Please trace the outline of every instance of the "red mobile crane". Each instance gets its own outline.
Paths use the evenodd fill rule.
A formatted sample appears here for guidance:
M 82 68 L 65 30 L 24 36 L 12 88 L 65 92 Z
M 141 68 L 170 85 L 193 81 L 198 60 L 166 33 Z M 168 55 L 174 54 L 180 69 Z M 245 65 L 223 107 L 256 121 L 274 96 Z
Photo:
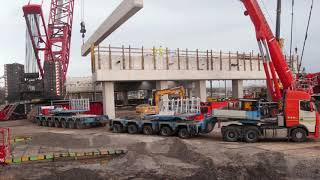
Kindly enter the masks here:
M 24 5 L 23 10 L 29 36 L 32 44 L 33 49 L 41 77 L 44 79 L 44 89 L 54 96 L 61 96 L 63 93 L 63 85 L 65 81 L 69 63 L 70 51 L 71 37 L 74 6 L 74 0 L 52 0 L 50 8 L 48 25 L 46 26 L 41 5 L 32 4 Z
M 273 34 L 257 1 L 255 0 L 241 0 L 246 9 L 244 14 L 250 17 L 256 32 L 256 36 L 263 61 L 264 70 L 266 75 L 268 88 L 273 100 L 275 103 L 256 101 L 249 101 L 251 107 L 249 111 L 244 103 L 239 103 L 244 106 L 236 110 L 214 110 L 212 115 L 218 119 L 236 123 L 222 127 L 222 135 L 225 141 L 236 141 L 243 139 L 248 142 L 255 142 L 261 137 L 268 136 L 268 132 L 275 136 L 279 130 L 285 130 L 287 137 L 297 142 L 305 141 L 307 137 L 319 137 L 319 116 L 312 98 L 312 86 L 303 87 L 303 79 L 295 78 L 294 77 L 286 62 L 283 54 L 276 39 Z M 281 83 L 283 88 L 279 88 Z M 278 76 L 280 81 L 278 83 Z

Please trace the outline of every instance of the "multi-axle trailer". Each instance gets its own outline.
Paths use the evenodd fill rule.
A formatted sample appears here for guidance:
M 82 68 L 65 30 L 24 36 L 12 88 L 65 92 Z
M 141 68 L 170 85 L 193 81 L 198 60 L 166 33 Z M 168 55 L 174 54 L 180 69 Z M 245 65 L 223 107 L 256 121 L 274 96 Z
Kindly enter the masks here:
M 308 101 L 308 95 L 303 102 L 299 100 L 303 97 L 295 97 L 295 92 L 287 92 L 285 100 L 283 105 L 259 100 L 251 100 L 243 99 L 239 101 L 239 106 L 228 109 L 214 109 L 211 115 L 205 115 L 203 120 L 190 120 L 188 115 L 167 116 L 155 115 L 150 115 L 140 119 L 120 118 L 110 120 L 109 126 L 112 131 L 116 133 L 128 132 L 130 134 L 142 133 L 147 135 L 158 134 L 165 136 L 177 135 L 181 138 L 189 138 L 197 135 L 210 133 L 214 128 L 216 124 L 224 123 L 221 129 L 221 133 L 223 140 L 230 142 L 243 141 L 251 143 L 256 142 L 260 139 L 265 138 L 274 138 L 281 137 L 289 139 L 295 142 L 302 142 L 308 138 L 317 138 L 319 135 L 319 126 L 318 113 L 314 108 L 314 103 Z M 299 112 L 299 114 L 291 114 L 287 112 Z M 296 115 L 299 119 L 294 118 Z
M 98 126 L 102 126 L 106 124 L 106 120 L 108 120 L 108 116 L 100 115 L 92 115 L 82 114 L 86 111 L 76 110 L 71 110 L 58 109 L 54 110 L 51 110 L 49 114 L 43 115 L 45 114 L 40 114 L 34 119 L 36 119 L 36 123 L 40 126 L 44 126 L 62 128 L 68 128 L 75 129 L 75 128 L 79 129 Z
M 201 121 L 192 120 L 188 120 L 188 116 L 184 115 L 185 116 L 178 116 L 156 115 L 148 115 L 144 117 L 136 119 L 136 118 L 131 119 L 129 118 L 119 118 L 113 119 L 109 121 L 109 128 L 115 133 L 120 133 L 127 132 L 130 134 L 135 134 L 142 133 L 148 135 L 159 134 L 163 136 L 168 136 L 177 135 L 181 138 L 190 138 L 190 137 L 211 132 L 216 122 L 213 117 L 207 117 Z

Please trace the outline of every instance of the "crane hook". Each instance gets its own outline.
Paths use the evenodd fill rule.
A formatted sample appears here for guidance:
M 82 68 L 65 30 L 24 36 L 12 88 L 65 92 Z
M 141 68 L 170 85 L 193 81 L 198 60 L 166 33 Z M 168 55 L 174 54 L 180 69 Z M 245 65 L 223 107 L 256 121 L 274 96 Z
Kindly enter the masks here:
M 81 21 L 80 25 L 81 27 L 80 32 L 82 35 L 83 42 L 84 44 L 85 32 L 86 34 L 85 22 L 83 21 Z

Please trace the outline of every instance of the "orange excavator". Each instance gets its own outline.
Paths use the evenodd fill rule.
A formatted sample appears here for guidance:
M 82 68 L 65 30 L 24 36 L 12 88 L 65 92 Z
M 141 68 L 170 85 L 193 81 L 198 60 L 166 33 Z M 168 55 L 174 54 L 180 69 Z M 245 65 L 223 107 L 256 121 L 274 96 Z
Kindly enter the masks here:
M 136 112 L 140 114 L 148 115 L 149 114 L 157 114 L 159 111 L 159 104 L 162 96 L 167 95 L 178 95 L 180 99 L 184 99 L 185 97 L 185 89 L 183 86 L 179 86 L 174 88 L 168 89 L 159 90 L 155 91 L 153 96 L 154 98 L 154 106 L 147 104 L 138 105 L 136 108 Z

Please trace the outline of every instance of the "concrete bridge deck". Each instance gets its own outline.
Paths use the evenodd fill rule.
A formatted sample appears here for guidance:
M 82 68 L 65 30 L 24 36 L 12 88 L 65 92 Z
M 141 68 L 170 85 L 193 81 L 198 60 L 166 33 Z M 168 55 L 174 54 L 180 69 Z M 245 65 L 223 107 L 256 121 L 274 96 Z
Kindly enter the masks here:
M 95 81 L 131 81 L 154 80 L 230 80 L 234 79 L 249 80 L 262 80 L 266 78 L 263 70 L 262 59 L 258 54 L 246 53 L 221 52 L 223 51 L 216 52 L 211 50 L 202 51 L 198 50 L 178 49 L 158 48 L 160 49 L 152 48 L 152 49 L 124 47 L 96 47 L 94 53 L 92 60 L 93 65 L 92 68 Z

